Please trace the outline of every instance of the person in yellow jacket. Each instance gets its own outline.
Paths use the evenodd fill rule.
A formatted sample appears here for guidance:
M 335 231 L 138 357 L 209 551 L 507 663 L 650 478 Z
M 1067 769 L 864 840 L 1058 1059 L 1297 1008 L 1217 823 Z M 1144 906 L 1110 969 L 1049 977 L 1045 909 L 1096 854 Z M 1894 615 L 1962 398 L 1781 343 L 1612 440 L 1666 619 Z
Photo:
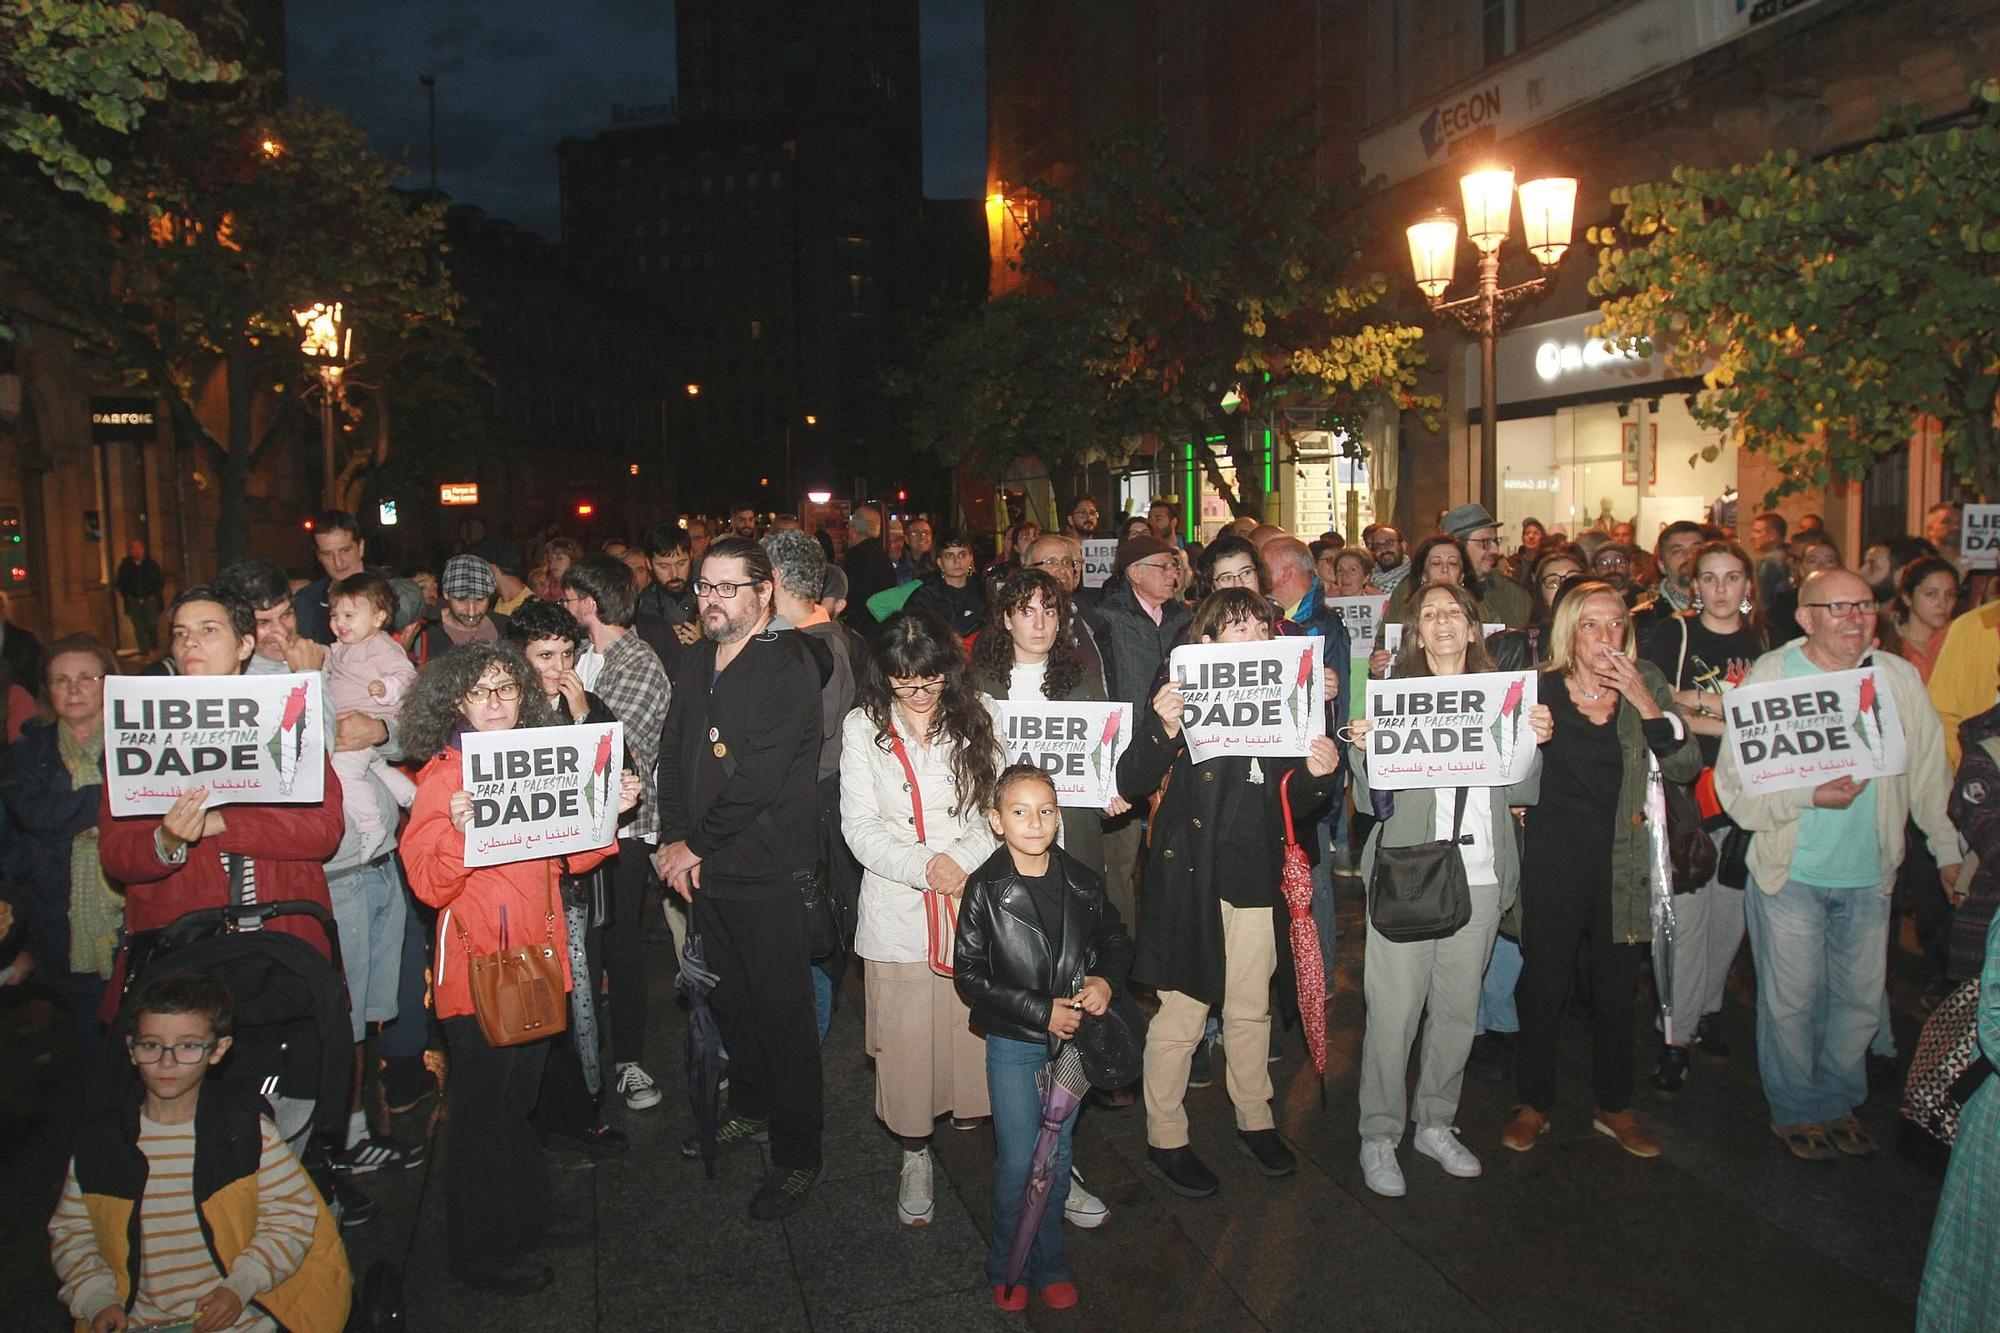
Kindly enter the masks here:
M 190 1321 L 196 1333 L 283 1328 L 298 1333 L 337 1333 L 345 1326 L 351 1299 L 350 1269 L 336 1224 L 298 1160 L 254 1099 L 203 1086 L 205 1075 L 231 1046 L 232 1006 L 227 988 L 211 973 L 179 970 L 151 978 L 140 987 L 127 1048 L 144 1093 L 82 1124 L 56 1213 L 48 1226 L 62 1298 L 83 1333 L 112 1333 L 132 1325 Z
M 1943 727 L 1948 773 L 1956 773 L 1962 757 L 1959 733 L 1960 724 L 1991 709 L 2000 699 L 2000 600 L 1979 606 L 1953 620 L 1946 632 L 1928 683 L 1928 692 Z

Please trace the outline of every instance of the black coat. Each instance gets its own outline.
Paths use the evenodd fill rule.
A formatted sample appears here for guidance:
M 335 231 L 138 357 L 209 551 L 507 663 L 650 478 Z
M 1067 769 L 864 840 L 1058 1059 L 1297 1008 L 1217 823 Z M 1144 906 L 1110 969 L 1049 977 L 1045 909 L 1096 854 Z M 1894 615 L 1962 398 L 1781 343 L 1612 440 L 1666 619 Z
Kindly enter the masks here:
M 955 986 L 986 1033 L 1026 1042 L 1045 1041 L 1054 998 L 1074 994 L 1084 976 L 1100 976 L 1118 993 L 1125 988 L 1133 956 L 1133 944 L 1100 876 L 1058 848 L 1051 849 L 1052 866 L 1063 876 L 1063 922 L 1058 946 L 1045 932 L 1031 894 L 1013 864 L 1011 852 L 1003 845 L 969 878 L 959 907 L 954 973 Z
M 970 577 L 964 586 L 955 588 L 945 582 L 941 574 L 933 574 L 926 577 L 905 603 L 905 610 L 925 610 L 937 615 L 960 639 L 967 639 L 977 633 L 984 623 L 987 603 L 984 582 L 976 577 Z
M 1118 762 L 1119 793 L 1141 808 L 1164 781 L 1167 786 L 1153 819 L 1142 887 L 1143 920 L 1133 971 L 1134 980 L 1159 990 L 1174 990 L 1219 1007 L 1223 1000 L 1225 971 L 1219 883 L 1217 848 L 1224 783 L 1215 779 L 1232 760 L 1220 757 L 1199 765 L 1190 762 L 1184 736 L 1168 737 L 1157 715 L 1147 708 L 1132 745 Z M 1330 797 L 1334 776 L 1313 777 L 1302 758 L 1249 760 L 1262 765 L 1265 776 L 1259 817 L 1263 834 L 1280 849 L 1272 863 L 1280 862 L 1285 836 L 1279 788 L 1288 773 L 1299 779 L 1289 790 L 1294 809 L 1313 807 Z M 1282 906 L 1272 913 L 1282 971 L 1289 956 L 1288 915 Z M 1283 903 L 1273 883 L 1272 896 Z
M 70 873 L 73 838 L 86 829 L 97 827 L 101 783 L 75 787 L 60 754 L 55 724 L 30 723 L 0 765 L 0 794 L 21 835 L 25 874 L 17 902 L 31 935 L 39 966 L 54 974 L 68 974 L 69 944 Z
M 1185 603 L 1171 598 L 1163 605 L 1161 622 L 1156 626 L 1137 599 L 1128 582 L 1122 578 L 1116 585 L 1107 589 L 1092 618 L 1092 626 L 1103 661 L 1109 699 L 1131 703 L 1143 711 L 1150 706 L 1154 680 L 1174 646 L 1182 637 L 1191 618 Z
M 849 581 L 847 605 L 843 618 L 849 626 L 866 633 L 878 623 L 867 607 L 867 600 L 877 593 L 898 585 L 895 569 L 880 539 L 872 537 L 852 544 L 840 564 Z

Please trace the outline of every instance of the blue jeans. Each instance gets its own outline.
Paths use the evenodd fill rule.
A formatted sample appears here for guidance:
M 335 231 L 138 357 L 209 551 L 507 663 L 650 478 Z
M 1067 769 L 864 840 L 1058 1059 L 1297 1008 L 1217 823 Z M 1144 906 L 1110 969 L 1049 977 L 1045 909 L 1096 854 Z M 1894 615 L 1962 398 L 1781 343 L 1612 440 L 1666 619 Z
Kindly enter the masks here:
M 992 1241 L 985 1264 L 990 1284 L 1005 1284 L 1021 1198 L 1040 1129 L 1042 1097 L 1035 1078 L 1047 1063 L 1046 1045 L 987 1035 L 986 1062 L 997 1154 L 993 1175 Z M 1072 1139 L 1077 1117 L 1073 1112 L 1060 1133 L 1055 1173 L 1047 1201 L 1021 1280 L 1034 1289 L 1074 1279 L 1062 1250 L 1063 1207 L 1071 1184 Z
M 1495 940 L 1484 976 L 1474 1027 L 1475 1035 L 1487 1032 L 1514 1033 L 1521 1029 L 1514 995 L 1524 963 L 1519 943 L 1500 934 Z
M 810 972 L 814 999 L 816 1027 L 819 1043 L 823 1045 L 829 1031 L 833 1012 L 834 998 L 833 980 L 819 966 L 810 966 Z
M 1850 1116 L 1867 1098 L 1865 1055 L 1878 1028 L 1885 980 L 1890 887 L 1829 889 L 1789 880 L 1777 894 L 1765 893 L 1753 881 L 1746 891 L 1747 920 L 1758 986 L 1757 1045 L 1759 1071 L 1775 1125 L 1815 1124 Z
M 383 1025 L 379 1045 L 381 1055 L 386 1059 L 421 1057 L 428 1046 L 430 1016 L 425 1001 L 425 972 L 429 964 L 429 929 L 419 912 L 409 908 L 407 902 L 400 953 L 397 1018 Z M 401 885 L 400 867 L 396 867 L 397 879 Z

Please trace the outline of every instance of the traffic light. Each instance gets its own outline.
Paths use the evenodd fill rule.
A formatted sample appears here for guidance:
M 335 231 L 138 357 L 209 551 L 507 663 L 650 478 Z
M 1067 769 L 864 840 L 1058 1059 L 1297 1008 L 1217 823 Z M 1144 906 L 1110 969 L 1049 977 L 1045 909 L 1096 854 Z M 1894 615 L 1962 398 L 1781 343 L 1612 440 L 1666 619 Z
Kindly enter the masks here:
M 0 508 L 0 587 L 12 589 L 25 587 L 30 582 L 21 509 L 11 507 Z
M 895 497 L 898 503 L 907 503 L 908 495 L 907 489 L 899 487 L 896 492 Z

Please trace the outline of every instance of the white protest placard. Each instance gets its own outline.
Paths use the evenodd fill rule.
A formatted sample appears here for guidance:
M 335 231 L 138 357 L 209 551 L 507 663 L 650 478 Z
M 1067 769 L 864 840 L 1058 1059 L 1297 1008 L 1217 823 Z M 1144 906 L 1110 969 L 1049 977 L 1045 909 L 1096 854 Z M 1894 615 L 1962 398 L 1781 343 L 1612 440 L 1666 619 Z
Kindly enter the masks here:
M 1114 563 L 1118 542 L 1114 539 L 1091 538 L 1081 541 L 1084 563 L 1082 586 L 1095 588 L 1104 586 L 1107 582 Z
M 463 786 L 472 797 L 472 819 L 465 831 L 465 865 L 474 868 L 604 848 L 614 840 L 622 781 L 623 753 L 622 722 L 603 723 L 466 733 L 461 742 Z
M 1905 736 L 1892 696 L 1872 666 L 1853 670 L 1824 673 L 1750 686 L 1740 686 L 1723 696 L 1726 715 L 1725 742 L 1732 752 L 1746 792 L 1759 794 L 1814 787 L 1843 776 L 1859 780 L 1903 774 L 1908 768 Z
M 1387 594 L 1369 596 L 1325 598 L 1325 604 L 1343 624 L 1349 634 L 1351 647 L 1355 655 L 1365 657 L 1376 641 L 1388 599 Z
M 1371 787 L 1382 790 L 1510 785 L 1527 777 L 1538 744 L 1526 717 L 1538 702 L 1536 673 L 1521 671 L 1370 681 L 1368 688 L 1367 774 Z
M 319 673 L 247 676 L 109 676 L 104 680 L 106 773 L 111 812 L 117 816 L 164 814 L 186 790 L 207 789 L 207 807 L 235 804 L 316 804 L 324 798 L 325 738 Z
M 1403 621 L 1386 621 L 1383 625 L 1383 648 L 1393 656 L 1400 651 L 1404 629 Z M 1507 629 L 1505 623 L 1482 623 L 1482 638 L 1490 637 Z
M 1071 702 L 1032 698 L 999 701 L 1008 763 L 1032 763 L 1050 776 L 1060 806 L 1101 809 L 1117 795 L 1116 764 L 1132 738 L 1134 707 L 1129 703 Z
M 1968 504 L 1963 507 L 1960 540 L 1960 567 L 1964 570 L 2000 568 L 2000 504 Z
M 1170 678 L 1180 686 L 1184 699 L 1183 726 L 1192 759 L 1197 763 L 1222 754 L 1300 758 L 1308 754 L 1312 738 L 1325 734 L 1321 640 L 1316 635 L 1237 644 L 1184 644 L 1174 649 L 1169 660 Z

